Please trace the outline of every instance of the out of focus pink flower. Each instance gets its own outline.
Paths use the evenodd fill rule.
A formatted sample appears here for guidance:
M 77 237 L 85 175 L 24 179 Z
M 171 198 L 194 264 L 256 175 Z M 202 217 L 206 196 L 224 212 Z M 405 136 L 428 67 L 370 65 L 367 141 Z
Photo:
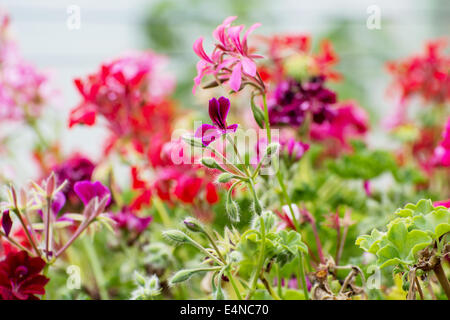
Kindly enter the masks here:
M 0 121 L 5 120 L 28 120 L 37 117 L 41 114 L 43 108 L 54 92 L 50 88 L 47 75 L 39 71 L 32 65 L 23 59 L 16 45 L 8 36 L 9 18 L 4 12 L 0 11 L 0 107 Z
M 439 206 L 443 206 L 447 208 L 450 208 L 450 199 L 445 200 L 437 201 L 433 202 L 433 206 L 437 207 Z
M 450 117 L 447 121 L 442 137 L 442 140 L 436 148 L 435 148 L 433 156 L 431 160 L 432 164 L 436 165 L 437 166 L 450 167 Z
M 330 121 L 326 121 L 320 124 L 316 123 L 311 123 L 310 134 L 312 139 L 322 141 L 320 140 L 332 139 L 339 142 L 341 146 L 349 148 L 349 139 L 363 135 L 368 131 L 368 117 L 366 112 L 361 108 L 352 103 L 347 103 L 341 105 L 334 109 L 334 115 Z
M 244 29 L 244 25 L 234 26 L 230 25 L 238 17 L 232 16 L 225 19 L 223 23 L 214 30 L 213 35 L 217 42 L 213 51 L 210 56 L 203 50 L 203 38 L 201 37 L 194 42 L 193 50 L 201 59 L 197 64 L 197 75 L 194 79 L 193 94 L 197 86 L 201 84 L 202 79 L 205 75 L 212 74 L 220 82 L 228 82 L 232 90 L 236 92 L 241 89 L 242 81 L 251 81 L 263 90 L 265 86 L 257 73 L 257 67 L 254 59 L 263 57 L 252 53 L 247 44 L 248 36 L 261 24 L 257 23 L 251 26 L 241 38 L 241 33 Z

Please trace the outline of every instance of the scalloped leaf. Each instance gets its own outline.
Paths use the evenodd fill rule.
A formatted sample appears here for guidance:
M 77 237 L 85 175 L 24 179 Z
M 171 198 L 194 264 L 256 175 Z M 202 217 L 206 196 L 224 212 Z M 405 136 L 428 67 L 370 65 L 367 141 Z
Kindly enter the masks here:
M 430 235 L 436 240 L 445 233 L 450 232 L 450 211 L 445 208 L 438 208 L 431 213 L 424 215 L 418 215 L 413 218 L 414 224 L 415 227 L 426 232 Z
M 374 254 L 378 251 L 380 247 L 380 243 L 383 237 L 386 233 L 378 231 L 377 229 L 373 229 L 370 235 L 363 235 L 357 238 L 355 244 L 360 246 L 360 248 L 366 251 Z
M 402 221 L 398 221 L 392 224 L 387 233 L 385 238 L 387 242 L 387 244 L 377 251 L 378 261 L 380 268 L 383 268 L 392 265 L 396 265 L 400 264 L 407 265 L 414 263 L 415 259 L 415 255 L 418 251 L 423 249 L 432 243 L 433 240 L 425 231 L 417 230 L 408 231 L 407 226 Z
M 402 217 L 413 217 L 419 215 L 424 215 L 429 213 L 435 210 L 436 209 L 433 205 L 432 201 L 429 199 L 421 199 L 415 204 L 411 203 L 407 204 L 404 208 L 399 209 L 394 213 Z

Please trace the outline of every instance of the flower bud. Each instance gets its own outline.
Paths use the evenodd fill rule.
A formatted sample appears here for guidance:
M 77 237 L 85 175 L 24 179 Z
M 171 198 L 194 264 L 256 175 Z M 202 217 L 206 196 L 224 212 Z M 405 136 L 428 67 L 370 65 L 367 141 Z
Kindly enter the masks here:
M 217 162 L 214 158 L 210 157 L 204 157 L 201 159 L 201 163 L 206 167 L 211 169 L 215 169 L 220 170 L 220 171 L 225 172 L 225 171 Z
M 3 230 L 6 236 L 8 237 L 12 227 L 13 222 L 10 216 L 9 210 L 5 210 L 2 215 L 2 222 L 1 220 Z
M 191 217 L 188 217 L 183 221 L 185 225 L 190 231 L 195 232 L 199 232 L 203 233 L 204 231 L 203 226 L 195 219 Z
M 277 143 L 272 143 L 268 145 L 266 149 L 266 155 L 269 159 L 270 158 L 278 152 L 280 145 Z
M 182 137 L 183 141 L 184 141 L 190 145 L 194 147 L 204 148 L 205 147 L 202 142 L 200 138 L 197 138 L 193 136 L 192 136 L 187 135 Z
M 227 213 L 231 221 L 236 223 L 240 221 L 240 216 L 238 204 L 233 200 L 232 199 L 227 197 L 227 199 L 225 207 Z
M 193 269 L 186 269 L 184 270 L 178 271 L 170 280 L 170 284 L 174 284 L 186 281 L 196 273 L 203 270 Z
M 162 233 L 168 239 L 173 241 L 177 243 L 185 243 L 189 241 L 189 237 L 184 233 L 182 231 L 176 230 L 169 230 Z
M 220 174 L 217 178 L 217 181 L 220 183 L 226 183 L 232 180 L 230 179 L 233 179 L 234 175 L 230 173 L 224 173 Z

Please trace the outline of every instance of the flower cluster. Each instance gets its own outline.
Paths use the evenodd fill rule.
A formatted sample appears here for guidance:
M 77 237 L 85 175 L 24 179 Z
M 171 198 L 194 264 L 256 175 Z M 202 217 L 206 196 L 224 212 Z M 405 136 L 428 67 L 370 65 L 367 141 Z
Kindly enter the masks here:
M 424 100 L 433 102 L 439 104 L 450 101 L 450 77 L 449 73 L 450 65 L 450 57 L 442 53 L 446 45 L 445 40 L 436 40 L 426 44 L 425 53 L 408 58 L 402 61 L 388 63 L 388 68 L 394 79 L 394 83 L 395 87 L 400 89 L 402 99 L 408 99 L 414 96 L 422 97 Z
M 94 125 L 98 116 L 102 116 L 107 122 L 107 127 L 113 135 L 111 145 L 117 139 L 130 139 L 135 145 L 136 150 L 141 151 L 148 145 L 150 136 L 159 133 L 167 136 L 170 132 L 170 124 L 172 117 L 172 102 L 167 98 L 173 89 L 174 84 L 171 77 L 162 72 L 166 58 L 150 52 L 132 52 L 110 62 L 104 63 L 96 73 L 90 75 L 85 79 L 75 79 L 75 84 L 83 99 L 81 103 L 70 112 L 69 127 L 79 124 Z
M 212 53 L 209 55 L 203 50 L 203 38 L 201 37 L 195 41 L 193 47 L 194 51 L 201 59 L 197 64 L 197 76 L 194 80 L 193 94 L 195 91 L 196 87 L 200 85 L 203 78 L 206 75 L 212 74 L 215 78 L 214 82 L 220 84 L 224 82 L 228 82 L 231 89 L 237 92 L 242 89 L 243 85 L 252 84 L 264 92 L 264 85 L 257 71 L 257 66 L 254 60 L 262 56 L 253 53 L 247 42 L 249 35 L 261 24 L 257 23 L 253 25 L 241 36 L 244 26 L 231 26 L 232 22 L 236 20 L 236 16 L 226 18 L 214 31 L 213 36 L 217 42 Z
M 9 16 L 0 10 L 0 115 L 0 121 L 11 120 L 22 120 L 31 121 L 40 115 L 44 106 L 49 100 L 53 93 L 49 85 L 48 77 L 22 58 L 16 44 L 9 37 Z

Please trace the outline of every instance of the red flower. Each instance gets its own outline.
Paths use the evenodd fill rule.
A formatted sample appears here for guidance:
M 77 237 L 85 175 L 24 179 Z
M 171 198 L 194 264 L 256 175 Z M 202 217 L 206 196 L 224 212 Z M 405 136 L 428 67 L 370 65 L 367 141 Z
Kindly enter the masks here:
M 448 71 L 450 68 L 450 57 L 441 53 L 446 44 L 444 40 L 437 40 L 428 43 L 424 54 L 411 57 L 399 62 L 390 62 L 387 66 L 389 71 L 394 77 L 394 85 L 401 90 L 401 95 L 403 99 L 417 95 L 428 101 L 439 103 L 444 103 L 450 100 L 450 76 Z
M 0 300 L 36 300 L 40 299 L 35 295 L 40 295 L 45 294 L 45 286 L 49 280 L 48 278 L 40 274 L 46 263 L 39 257 L 29 257 L 25 251 L 21 251 L 16 253 L 10 253 L 4 260 L 0 262 Z

